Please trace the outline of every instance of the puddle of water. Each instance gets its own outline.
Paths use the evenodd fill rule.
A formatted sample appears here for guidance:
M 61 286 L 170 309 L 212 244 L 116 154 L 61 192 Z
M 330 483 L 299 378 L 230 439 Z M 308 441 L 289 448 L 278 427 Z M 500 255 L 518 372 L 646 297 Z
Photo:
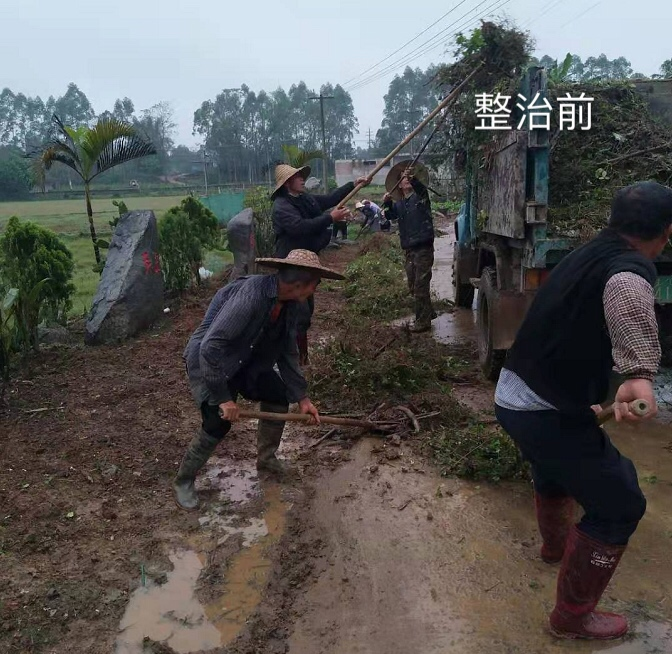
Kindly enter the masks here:
M 268 547 L 280 537 L 284 530 L 288 506 L 282 502 L 280 486 L 273 486 L 266 489 L 265 497 L 269 505 L 264 515 L 267 536 L 259 540 L 249 548 L 244 549 L 232 559 L 228 568 L 224 592 L 219 599 L 204 608 L 211 622 L 217 626 L 222 638 L 221 646 L 230 643 L 238 634 L 261 600 L 261 595 L 271 568 L 271 562 L 267 554 Z
M 219 500 L 237 503 L 246 503 L 260 496 L 261 490 L 256 469 L 253 463 L 243 461 L 232 464 L 220 459 L 211 459 L 203 477 L 203 488 L 214 488 L 220 491 Z
M 639 623 L 633 625 L 631 636 L 632 640 L 598 649 L 593 650 L 594 654 L 602 652 L 609 652 L 609 654 L 670 654 L 672 651 L 672 622 L 665 622 L 648 621 Z
M 454 236 L 450 234 L 437 238 L 434 240 L 434 264 L 432 272 L 431 290 L 439 300 L 453 300 L 452 273 Z
M 243 525 L 234 526 L 233 522 L 242 520 L 236 515 L 218 516 L 216 509 L 199 520 L 205 529 L 217 536 L 219 545 L 232 535 L 242 534 L 243 548 L 227 561 L 226 581 L 217 600 L 205 606 L 200 603 L 195 594 L 198 580 L 203 568 L 202 556 L 192 550 L 182 550 L 169 554 L 173 567 L 165 584 L 158 586 L 149 581 L 147 587 L 138 588 L 132 595 L 121 623 L 114 654 L 143 654 L 143 637 L 149 637 L 159 642 L 164 642 L 180 654 L 184 654 L 225 646 L 235 638 L 258 605 L 272 564 L 267 553 L 270 545 L 277 540 L 284 531 L 286 515 L 289 507 L 282 499 L 280 485 L 268 485 L 263 492 L 266 508 L 262 518 L 246 518 Z M 254 496 L 255 489 L 245 485 L 241 480 L 249 479 L 249 475 L 222 476 L 209 470 L 210 478 L 221 484 L 224 479 L 227 491 L 238 497 L 248 498 L 248 492 Z
M 161 586 L 153 585 L 137 589 L 132 596 L 120 625 L 121 633 L 116 641 L 115 654 L 140 654 L 143 649 L 142 643 L 145 636 L 160 642 L 165 642 L 180 654 L 214 648 L 221 644 L 221 635 L 218 630 L 208 619 L 204 608 L 194 595 L 194 589 L 203 566 L 198 554 L 192 551 L 173 552 L 169 557 L 174 567 L 165 584 Z

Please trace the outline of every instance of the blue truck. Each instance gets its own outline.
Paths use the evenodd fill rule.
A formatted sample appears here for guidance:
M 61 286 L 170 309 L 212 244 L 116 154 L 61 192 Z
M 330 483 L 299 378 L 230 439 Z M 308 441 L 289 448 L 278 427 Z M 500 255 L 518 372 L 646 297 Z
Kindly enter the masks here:
M 549 134 L 547 130 L 529 129 L 529 121 L 520 128 L 500 133 L 487 165 L 487 184 L 479 184 L 471 166 L 467 166 L 464 202 L 454 224 L 456 242 L 454 247 L 453 274 L 454 301 L 457 307 L 472 308 L 476 288 L 477 334 L 480 365 L 486 378 L 495 381 L 498 377 L 508 349 L 511 345 L 537 291 L 555 265 L 566 255 L 581 244 L 577 237 L 550 236 L 548 226 L 549 186 L 553 181 L 549 173 Z M 672 251 L 666 250 L 655 263 L 659 276 L 655 291 L 664 365 L 672 365 Z M 543 68 L 531 67 L 522 82 L 521 93 L 528 98 L 534 97 L 538 90 L 544 97 L 547 92 L 546 72 Z M 639 89 L 660 102 L 661 93 L 651 91 L 651 81 Z M 672 80 L 666 80 L 667 89 L 672 99 Z

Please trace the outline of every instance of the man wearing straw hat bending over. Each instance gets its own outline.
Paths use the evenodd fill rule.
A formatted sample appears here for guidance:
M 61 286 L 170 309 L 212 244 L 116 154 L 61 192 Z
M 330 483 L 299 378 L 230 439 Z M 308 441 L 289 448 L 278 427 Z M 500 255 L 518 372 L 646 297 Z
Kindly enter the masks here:
M 304 249 L 318 253 L 328 245 L 331 239 L 332 225 L 346 220 L 350 214 L 349 210 L 337 205 L 354 189 L 355 184 L 368 185 L 372 181 L 368 178 L 358 178 L 355 183 L 348 183 L 327 195 L 315 195 L 305 193 L 305 181 L 311 170 L 308 165 L 298 169 L 286 164 L 280 164 L 275 169 L 276 186 L 271 196 L 273 203 L 272 217 L 276 241 L 275 256 L 284 257 L 293 249 Z M 314 299 L 311 295 L 300 311 L 299 324 L 297 337 L 301 363 L 305 364 L 308 360 L 307 333 L 314 308 Z
M 296 336 L 299 307 L 313 293 L 322 278 L 345 279 L 342 275 L 322 265 L 317 255 L 307 250 L 298 249 L 290 252 L 286 258 L 256 259 L 257 263 L 278 270 L 273 274 L 241 277 L 218 291 L 211 302 L 201 324 L 190 338 L 184 353 L 191 392 L 201 413 L 202 427 L 189 445 L 173 483 L 177 502 L 184 509 L 194 509 L 199 505 L 195 486 L 195 477 L 239 416 L 237 396 L 260 402 L 260 410 L 286 414 L 289 403 L 298 402 L 300 413 L 311 415 L 315 423 L 319 423 L 319 414 L 307 395 L 307 383 L 299 366 Z M 257 437 L 257 470 L 282 476 L 286 471 L 285 467 L 276 457 L 285 423 L 259 419 Z
M 429 176 L 427 169 L 421 163 L 409 170 L 410 161 L 402 161 L 395 165 L 388 173 L 385 184 L 387 192 L 383 198 L 383 203 L 387 219 L 398 221 L 401 246 L 405 253 L 405 267 L 409 289 L 414 298 L 415 308 L 415 322 L 410 330 L 416 333 L 430 331 L 431 321 L 435 316 L 432 306 L 430 292 L 430 285 L 434 260 L 434 227 L 429 195 L 427 187 Z

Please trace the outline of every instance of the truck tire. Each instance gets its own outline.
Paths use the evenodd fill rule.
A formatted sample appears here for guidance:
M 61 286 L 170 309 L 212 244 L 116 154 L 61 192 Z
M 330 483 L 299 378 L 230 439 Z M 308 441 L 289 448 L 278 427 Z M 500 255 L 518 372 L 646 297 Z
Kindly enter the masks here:
M 497 350 L 493 348 L 493 330 L 494 320 L 490 308 L 495 304 L 495 300 L 498 293 L 496 277 L 496 273 L 493 268 L 487 267 L 483 269 L 480 281 L 477 305 L 477 337 L 480 363 L 483 374 L 489 381 L 497 381 L 506 356 L 506 350 Z
M 656 304 L 656 314 L 658 322 L 659 334 L 659 339 L 661 347 L 661 365 L 664 367 L 672 367 L 672 304 L 664 304 L 662 305 Z
M 459 244 L 455 242 L 454 246 L 452 272 L 452 280 L 454 295 L 454 300 L 455 306 L 465 308 L 471 308 L 473 304 L 475 289 L 469 280 L 465 282 L 459 277 Z

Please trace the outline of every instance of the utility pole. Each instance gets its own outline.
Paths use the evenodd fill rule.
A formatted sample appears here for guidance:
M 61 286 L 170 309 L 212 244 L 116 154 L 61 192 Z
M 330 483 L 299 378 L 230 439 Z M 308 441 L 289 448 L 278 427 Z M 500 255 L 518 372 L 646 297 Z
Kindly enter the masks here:
M 370 155 L 371 145 L 371 128 L 369 128 L 368 131 L 368 147 L 369 153 Z
M 202 161 L 192 162 L 193 163 L 202 163 L 203 167 L 204 180 L 205 190 L 205 196 L 208 197 L 208 190 L 207 167 L 207 155 L 206 150 L 204 144 L 201 149 L 202 155 Z
M 311 97 L 310 100 L 319 100 L 320 103 L 322 138 L 323 162 L 323 168 L 322 173 L 323 179 L 324 193 L 328 193 L 328 175 L 327 158 L 326 135 L 325 125 L 324 104 L 324 100 L 330 99 L 334 99 L 334 96 L 324 96 L 321 91 L 319 97 Z

